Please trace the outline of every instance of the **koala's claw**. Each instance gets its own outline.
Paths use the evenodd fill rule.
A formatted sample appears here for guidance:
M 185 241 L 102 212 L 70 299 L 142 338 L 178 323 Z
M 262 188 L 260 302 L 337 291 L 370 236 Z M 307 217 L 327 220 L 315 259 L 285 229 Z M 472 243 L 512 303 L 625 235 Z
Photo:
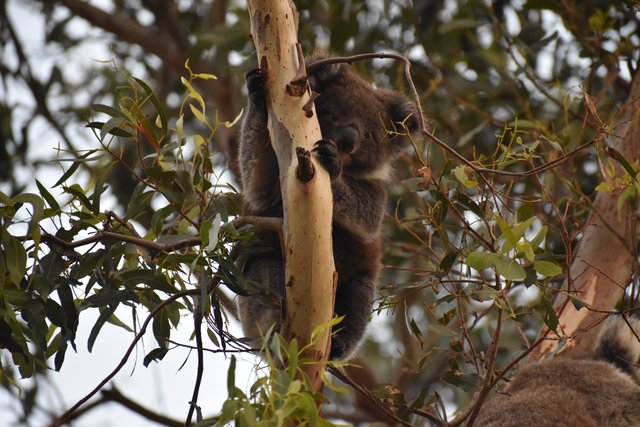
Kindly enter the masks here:
M 259 67 L 246 73 L 245 78 L 247 82 L 247 87 L 249 94 L 252 94 L 262 92 L 264 89 L 266 81 L 266 76 Z
M 320 163 L 329 174 L 332 179 L 339 176 L 342 171 L 339 152 L 335 142 L 330 139 L 322 139 L 316 142 L 312 151 L 315 153 L 317 158 Z

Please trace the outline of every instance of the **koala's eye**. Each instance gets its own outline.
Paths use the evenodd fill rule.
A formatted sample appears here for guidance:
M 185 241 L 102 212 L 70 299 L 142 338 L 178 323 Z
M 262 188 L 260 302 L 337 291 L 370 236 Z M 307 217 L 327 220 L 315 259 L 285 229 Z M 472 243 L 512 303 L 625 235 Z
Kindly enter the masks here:
M 370 132 L 366 132 L 364 135 L 366 139 L 371 139 L 372 137 L 372 133 Z
M 339 118 L 337 114 L 333 113 L 330 117 L 333 122 L 338 121 Z

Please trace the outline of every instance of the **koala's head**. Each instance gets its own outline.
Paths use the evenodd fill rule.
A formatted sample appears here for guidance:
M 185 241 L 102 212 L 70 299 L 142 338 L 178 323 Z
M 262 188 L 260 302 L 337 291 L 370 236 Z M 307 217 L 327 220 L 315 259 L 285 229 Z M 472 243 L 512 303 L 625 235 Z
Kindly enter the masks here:
M 312 90 L 320 94 L 315 101 L 316 110 L 323 137 L 331 139 L 335 142 L 341 155 L 343 171 L 357 175 L 384 177 L 392 160 L 399 156 L 409 144 L 407 133 L 415 134 L 418 130 L 417 108 L 405 96 L 397 92 L 373 88 L 371 84 L 360 77 L 346 64 L 332 64 L 314 69 L 309 75 L 309 80 Z

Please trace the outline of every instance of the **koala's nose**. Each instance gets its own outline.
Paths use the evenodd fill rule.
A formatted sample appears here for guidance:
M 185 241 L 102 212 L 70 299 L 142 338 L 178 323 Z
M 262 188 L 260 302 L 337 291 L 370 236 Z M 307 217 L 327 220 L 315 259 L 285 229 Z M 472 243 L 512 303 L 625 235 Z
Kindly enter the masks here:
M 343 127 L 339 130 L 335 139 L 335 142 L 340 152 L 349 153 L 354 152 L 358 143 L 359 139 L 359 134 L 357 128 L 351 125 Z

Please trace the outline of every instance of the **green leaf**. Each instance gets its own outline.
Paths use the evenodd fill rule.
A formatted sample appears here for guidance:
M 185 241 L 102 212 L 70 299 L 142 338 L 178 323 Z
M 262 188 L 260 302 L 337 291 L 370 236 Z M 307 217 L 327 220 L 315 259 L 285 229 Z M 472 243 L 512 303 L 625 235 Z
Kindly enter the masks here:
M 122 129 L 122 125 L 128 122 L 126 118 L 122 117 L 113 117 L 103 124 L 100 129 L 100 141 L 104 141 L 106 136 L 109 134 L 114 134 L 114 129 L 118 129 L 124 132 Z
M 53 186 L 54 188 L 67 180 L 77 169 L 87 158 L 89 156 L 96 152 L 96 150 L 90 150 L 84 154 L 79 157 L 78 160 L 74 161 L 72 165 L 69 168 L 62 176 Z
M 152 90 L 143 80 L 133 77 L 133 78 L 143 89 L 152 103 L 157 113 L 161 123 L 162 134 L 163 136 L 167 134 L 168 128 L 166 113 L 154 92 Z
M 168 352 L 168 348 L 156 348 L 148 353 L 144 358 L 143 360 L 143 364 L 146 368 L 153 361 L 159 361 L 163 359 Z
M 526 241 L 522 242 L 517 245 L 518 253 L 524 253 L 526 258 L 529 262 L 533 262 L 535 258 L 534 250 L 530 243 Z
M 196 73 L 191 76 L 192 78 L 197 79 L 209 80 L 214 79 L 212 80 L 217 80 L 217 76 L 213 74 L 207 73 Z
M 97 112 L 104 113 L 112 117 L 124 117 L 124 114 L 119 110 L 111 106 L 106 105 L 102 104 L 94 104 L 90 106 L 92 110 Z
M 465 171 L 466 165 L 460 165 L 456 167 L 453 170 L 455 176 L 466 188 L 470 188 L 474 187 L 478 185 L 477 181 L 469 179 L 466 172 Z
M 42 184 L 39 180 L 36 179 L 36 184 L 41 195 L 55 213 L 57 213 L 60 211 L 60 207 L 56 200 Z
M 212 343 L 217 347 L 220 347 L 220 344 L 216 335 L 212 329 L 211 328 L 207 328 L 207 335 Z
M 197 101 L 201 108 L 204 114 L 205 109 L 205 105 L 204 101 L 202 97 L 199 93 L 188 80 L 183 77 L 181 77 L 181 82 L 187 87 L 189 94 L 188 96 L 195 99 Z
M 457 193 L 453 198 L 453 202 L 461 206 L 466 210 L 470 211 L 474 214 L 480 218 L 484 218 L 484 213 L 480 207 L 476 202 L 466 195 L 461 193 Z
M 28 233 L 30 234 L 34 232 L 34 229 L 38 227 L 38 222 L 43 219 L 44 213 L 44 204 L 43 199 L 39 196 L 35 194 L 29 193 L 24 193 L 16 196 L 11 200 L 15 203 L 29 203 L 33 208 L 32 216 L 29 222 L 29 226 Z
M 153 320 L 152 327 L 154 335 L 160 347 L 165 348 L 167 347 L 171 329 L 169 321 L 169 317 L 167 307 L 164 307 L 156 314 Z
M 110 305 L 116 305 L 122 302 L 129 301 L 138 302 L 138 298 L 133 290 L 115 290 L 104 288 L 103 291 L 92 295 L 85 299 L 84 303 L 92 307 L 100 307 Z
M 508 280 L 521 280 L 526 278 L 526 273 L 524 269 L 513 259 L 507 257 L 503 255 L 499 255 L 494 258 L 497 273 L 503 277 Z
M 229 393 L 230 398 L 232 395 L 231 391 L 236 388 L 235 387 L 235 375 L 236 363 L 236 359 L 234 355 L 231 355 L 231 358 L 228 370 L 227 379 L 227 389 Z
M 419 340 L 422 336 L 422 333 L 414 318 L 411 318 L 410 322 L 409 323 L 410 328 L 414 336 L 418 338 Z
M 587 308 L 588 310 L 591 306 L 591 305 L 587 303 L 572 295 L 570 296 L 572 304 L 577 311 L 581 310 L 583 308 Z
M 530 241 L 531 246 L 535 249 L 539 248 L 541 244 L 544 240 L 546 236 L 548 229 L 548 225 L 547 227 L 546 225 L 541 227 L 541 228 L 534 238 Z
M 557 276 L 561 274 L 563 270 L 559 265 L 552 261 L 542 260 L 536 260 L 533 264 L 536 272 L 543 276 L 548 277 L 552 277 Z
M 148 208 L 153 197 L 156 193 L 153 191 L 145 191 L 147 187 L 141 183 L 137 185 L 130 200 L 126 210 L 125 217 L 127 219 L 135 219 L 141 214 Z
M 18 239 L 8 234 L 5 234 L 2 244 L 4 248 L 4 257 L 9 275 L 10 282 L 17 286 L 19 286 L 26 272 L 27 264 L 27 256 L 26 251 Z M 4 278 L 0 278 L 0 279 L 4 280 Z
M 457 251 L 449 251 L 451 252 L 447 252 L 440 262 L 438 270 L 439 270 L 446 273 L 450 270 L 453 265 L 454 264 L 457 257 L 458 253 Z
M 438 204 L 437 212 L 434 216 L 434 220 L 435 224 L 441 224 L 445 221 L 449 206 L 449 201 L 446 195 L 440 192 L 437 192 L 434 197 Z
M 517 242 L 521 239 L 525 232 L 532 224 L 537 218 L 533 216 L 522 222 L 515 225 L 512 230 L 515 241 Z
M 508 124 L 507 127 L 512 128 L 517 131 L 519 129 L 535 129 L 539 128 L 539 125 L 534 122 L 527 120 L 520 119 L 516 119 Z
M 501 217 L 497 214 L 494 215 L 495 220 L 501 231 L 502 235 L 506 240 L 505 244 L 501 250 L 502 254 L 503 253 L 514 248 L 518 240 L 511 229 L 508 223 Z
M 160 290 L 172 294 L 176 292 L 176 290 L 163 273 L 158 270 L 136 269 L 125 271 L 117 275 L 127 289 L 132 289 L 141 284 L 145 285 L 154 290 Z
M 508 300 L 500 295 L 496 295 L 493 300 L 494 304 L 498 306 L 502 311 L 504 313 L 508 316 L 515 319 L 517 317 L 516 316 Z
M 93 205 L 86 195 L 84 189 L 78 184 L 73 184 L 71 187 L 63 186 L 63 189 L 68 193 L 72 195 L 90 212 L 94 212 L 94 208 Z
M 464 261 L 465 264 L 474 269 L 480 271 L 493 266 L 495 262 L 496 254 L 489 252 L 485 252 L 475 251 L 470 253 Z
M 108 133 L 114 136 L 129 138 L 133 137 L 133 134 L 126 130 L 120 127 L 115 127 L 110 129 Z M 101 130 L 105 124 L 104 122 L 92 121 L 85 126 L 92 129 Z
M 543 320 L 545 324 L 550 330 L 555 332 L 558 326 L 559 322 L 558 318 L 553 307 L 553 306 L 546 295 L 543 295 L 540 302 L 538 306 L 538 310 L 542 316 Z
M 93 347 L 96 339 L 102 327 L 113 314 L 117 307 L 116 303 L 101 311 L 100 315 L 92 328 L 88 339 L 87 346 L 89 352 L 92 352 Z
M 198 120 L 202 123 L 207 123 L 207 120 L 202 112 L 196 108 L 193 104 L 189 104 L 190 109 L 191 111 Z
M 632 179 L 636 181 L 637 177 L 637 173 L 634 169 L 624 157 L 620 152 L 611 147 L 607 146 L 606 149 L 607 153 L 622 166 Z

